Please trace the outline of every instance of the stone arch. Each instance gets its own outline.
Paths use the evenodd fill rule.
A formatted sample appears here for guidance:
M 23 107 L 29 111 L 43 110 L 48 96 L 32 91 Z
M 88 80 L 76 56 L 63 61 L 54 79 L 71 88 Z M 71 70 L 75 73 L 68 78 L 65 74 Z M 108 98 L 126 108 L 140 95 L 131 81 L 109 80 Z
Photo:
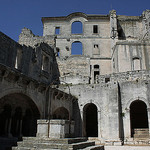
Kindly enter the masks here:
M 84 125 L 85 135 L 88 137 L 98 137 L 98 111 L 97 106 L 93 103 L 87 103 L 83 108 L 83 113 L 84 111 L 83 115 L 83 119 Z
M 126 110 L 130 110 L 130 106 L 133 101 L 137 100 L 141 100 L 141 101 L 145 102 L 145 103 L 147 106 L 147 108 L 150 108 L 150 104 L 149 104 L 148 100 L 147 100 L 143 97 L 135 97 L 133 98 L 128 101 L 127 102 L 125 106 L 127 106 L 125 108 Z
M 28 92 L 21 88 L 12 88 L 14 89 L 10 88 L 5 88 L 7 89 L 3 89 L 0 94 L 0 99 L 7 95 L 9 95 L 15 93 L 21 94 L 25 95 L 31 99 L 32 99 L 32 100 L 35 104 L 36 105 L 39 112 L 40 112 L 40 117 L 42 114 L 42 110 L 40 108 L 40 104 L 37 103 L 38 99 L 38 98 L 33 96 Z
M 0 114 L 0 118 L 1 122 L 5 122 L 4 127 L 5 125 L 5 132 L 0 135 L 1 136 L 9 137 L 11 136 L 21 138 L 19 137 L 25 136 L 34 136 L 36 135 L 37 121 L 40 117 L 40 113 L 37 106 L 31 98 L 26 95 L 22 93 L 10 93 L 12 94 L 8 94 L 0 98 L 0 110 L 1 110 Z M 29 110 L 33 113 L 32 114 L 30 117 L 30 123 L 31 121 L 30 125 L 28 121 L 26 124 L 26 128 L 30 129 L 28 131 L 30 132 L 26 132 L 26 135 L 22 132 L 24 129 L 23 124 L 25 123 L 23 122 L 26 116 L 25 114 L 27 109 L 31 109 Z M 10 105 L 11 107 L 11 114 L 9 117 L 5 117 L 7 118 L 6 122 L 3 116 L 3 111 L 5 107 L 5 105 Z M 29 122 L 29 119 L 28 120 Z
M 81 22 L 82 24 L 82 32 L 84 35 L 84 22 L 88 20 L 87 19 L 82 17 L 77 17 L 77 16 L 73 18 L 70 20 L 70 35 L 72 35 L 72 31 L 71 33 L 72 29 L 72 26 L 73 22 Z
M 60 107 L 56 109 L 55 109 L 52 115 L 53 117 L 53 119 L 62 119 L 69 120 L 69 115 L 70 115 L 68 110 L 64 107 Z
M 143 130 L 144 132 L 148 131 L 149 128 L 148 123 L 148 115 L 146 103 L 140 100 L 136 100 L 132 102 L 130 106 L 130 114 L 131 130 L 131 137 L 143 136 L 142 135 Z M 140 133 L 137 132 L 141 131 L 140 132 Z M 143 138 L 145 138 L 144 136 Z

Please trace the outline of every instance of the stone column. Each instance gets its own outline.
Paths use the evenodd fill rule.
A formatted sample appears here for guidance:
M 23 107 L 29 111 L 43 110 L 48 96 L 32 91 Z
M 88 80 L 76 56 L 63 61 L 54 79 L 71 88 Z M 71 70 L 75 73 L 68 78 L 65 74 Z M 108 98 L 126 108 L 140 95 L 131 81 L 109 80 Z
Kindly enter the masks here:
M 125 140 L 128 139 L 132 138 L 131 137 L 131 127 L 130 114 L 130 109 L 126 109 L 126 112 L 124 118 L 123 116 L 124 128 L 124 132 Z
M 85 137 L 86 136 L 85 125 L 86 127 L 85 122 L 85 116 L 84 111 L 80 111 L 82 124 L 82 137 Z
M 12 116 L 11 116 L 8 122 L 8 137 L 12 137 L 11 130 L 12 120 Z
M 98 117 L 97 115 L 98 119 L 97 122 L 98 120 L 98 138 L 101 139 L 102 138 L 101 127 L 101 113 L 102 112 L 98 111 L 97 112 Z
M 150 108 L 147 108 L 148 121 L 149 131 L 149 136 L 150 134 Z

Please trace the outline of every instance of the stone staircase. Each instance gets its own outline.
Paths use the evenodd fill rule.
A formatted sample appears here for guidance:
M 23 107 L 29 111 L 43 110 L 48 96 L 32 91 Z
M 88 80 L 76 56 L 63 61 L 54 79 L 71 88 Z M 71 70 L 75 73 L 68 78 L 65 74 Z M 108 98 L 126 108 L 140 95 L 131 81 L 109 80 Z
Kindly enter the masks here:
M 149 137 L 149 129 L 148 128 L 145 128 L 141 129 L 134 129 L 134 139 L 147 139 L 145 138 L 149 139 L 150 135 Z
M 18 147 L 12 147 L 12 150 L 57 150 L 77 150 L 81 149 L 88 150 L 104 150 L 104 146 L 96 145 L 95 146 L 95 142 L 88 141 L 87 138 L 73 138 L 55 139 L 46 138 L 28 137 L 23 137 L 23 141 L 19 142 L 17 142 Z

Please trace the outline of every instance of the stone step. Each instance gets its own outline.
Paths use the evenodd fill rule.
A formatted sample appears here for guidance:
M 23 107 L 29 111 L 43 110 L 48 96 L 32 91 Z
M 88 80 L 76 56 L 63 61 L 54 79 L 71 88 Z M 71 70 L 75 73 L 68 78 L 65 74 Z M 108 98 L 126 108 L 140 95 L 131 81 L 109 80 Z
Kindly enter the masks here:
M 83 142 L 71 144 L 70 143 L 69 148 L 72 148 L 73 150 L 82 149 L 86 148 L 90 146 L 95 146 L 95 142 L 91 142 L 87 141 L 85 142 Z
M 87 138 L 83 137 L 75 138 L 66 138 L 58 139 L 46 138 L 42 139 L 44 138 L 30 137 L 23 137 L 23 141 L 26 142 L 24 141 L 33 142 L 34 141 L 38 143 L 48 143 L 46 142 L 53 143 L 66 144 L 70 144 L 75 143 L 87 141 Z
M 86 148 L 83 149 L 85 150 L 104 150 L 104 146 L 102 145 L 97 145 L 93 146 L 90 146 Z
M 137 138 L 143 138 L 141 139 L 145 138 L 149 138 L 150 137 L 149 134 L 142 134 L 138 135 L 140 134 L 136 134 L 134 135 L 134 139 Z
M 40 143 L 32 142 L 34 143 L 28 142 L 18 142 L 18 148 L 34 148 L 43 149 L 41 148 L 46 149 L 65 149 L 63 150 L 68 149 L 68 144 L 64 144 L 52 143 Z
M 46 143 L 38 143 L 38 141 L 31 141 L 33 142 L 29 141 L 24 141 L 16 143 L 18 144 L 18 147 L 17 147 L 19 150 L 27 148 L 26 149 L 38 148 L 36 149 L 60 149 L 64 150 L 69 149 L 73 149 L 73 150 L 86 148 L 86 147 L 90 146 L 94 146 L 95 144 L 95 142 L 91 142 L 87 141 L 81 142 L 70 144 L 66 144 L 62 143 L 64 144 L 53 143 L 47 142 L 49 143 L 44 142 Z M 16 150 L 18 149 L 15 149 L 13 146 L 13 150 Z

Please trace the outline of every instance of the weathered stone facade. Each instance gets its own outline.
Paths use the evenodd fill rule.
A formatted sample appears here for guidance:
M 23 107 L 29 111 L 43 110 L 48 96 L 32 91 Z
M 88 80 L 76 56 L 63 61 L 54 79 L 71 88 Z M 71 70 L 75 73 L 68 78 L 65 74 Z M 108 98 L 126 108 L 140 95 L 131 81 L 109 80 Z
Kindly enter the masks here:
M 0 46 L 1 44 L 0 55 L 0 62 L 5 69 L 1 69 L 1 93 L 1 101 L 9 94 L 19 93 L 14 89 L 18 87 L 21 92 L 29 97 L 34 103 L 35 107 L 34 112 L 38 108 L 40 118 L 45 119 L 63 119 L 74 120 L 74 137 L 93 137 L 106 145 L 139 144 L 150 144 L 149 130 L 150 124 L 150 71 L 149 73 L 150 63 L 150 10 L 144 11 L 141 16 L 128 16 L 116 15 L 116 11 L 112 10 L 108 15 L 89 15 L 82 13 L 73 13 L 67 16 L 61 17 L 42 17 L 43 29 L 43 36 L 39 37 L 34 35 L 31 30 L 24 28 L 19 37 L 19 44 L 13 41 L 1 33 Z M 80 44 L 80 48 L 76 47 L 74 52 L 73 44 Z M 78 23 L 78 27 L 74 28 L 74 23 Z M 77 32 L 73 32 L 73 28 L 78 30 Z M 7 93 L 7 89 L 11 91 Z M 4 107 L 1 103 L 0 107 Z M 60 121 L 62 125 L 64 123 Z

